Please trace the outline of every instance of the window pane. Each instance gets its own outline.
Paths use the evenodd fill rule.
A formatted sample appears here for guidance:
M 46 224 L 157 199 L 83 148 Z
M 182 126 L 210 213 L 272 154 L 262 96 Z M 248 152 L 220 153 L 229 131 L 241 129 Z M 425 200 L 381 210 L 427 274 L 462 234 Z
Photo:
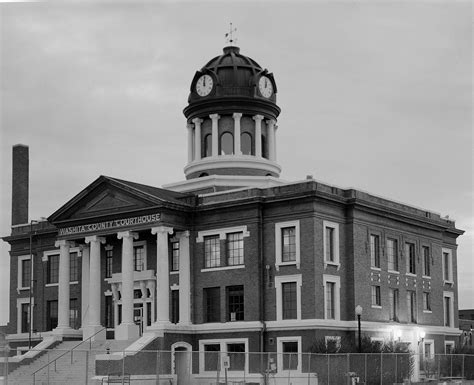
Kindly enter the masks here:
M 48 330 L 52 330 L 57 327 L 58 321 L 58 302 L 57 300 L 47 301 L 47 316 L 48 314 L 47 322 L 47 326 Z
M 217 371 L 218 367 L 220 350 L 220 344 L 210 344 L 204 346 L 204 370 L 207 371 Z
M 445 281 L 449 281 L 450 279 L 449 258 L 449 254 L 447 253 L 443 253 L 444 272 L 444 279 Z
M 179 271 L 179 255 L 180 251 L 179 246 L 179 242 L 173 242 L 172 245 L 172 253 L 171 270 L 174 271 Z
M 334 293 L 335 283 L 333 282 L 326 282 L 326 315 L 328 319 L 335 319 L 334 297 Z
M 390 320 L 398 322 L 398 310 L 399 294 L 398 289 L 390 289 L 389 291 L 389 295 L 390 315 Z
M 287 283 L 282 283 L 282 319 L 297 319 L 297 286 L 296 282 L 289 282 Z
M 31 275 L 30 277 L 31 272 L 30 268 L 31 266 L 30 259 L 26 259 L 28 260 L 23 260 L 21 261 L 22 267 L 22 275 L 21 280 L 22 278 L 21 287 L 29 287 L 30 285 L 30 281 Z
M 377 235 L 370 235 L 370 245 L 371 261 L 371 265 L 374 267 L 380 268 L 380 263 L 379 242 L 379 236 Z
M 248 133 L 242 133 L 241 136 L 241 151 L 243 155 L 252 155 L 252 138 L 250 134 Z
M 221 135 L 220 142 L 220 154 L 223 155 L 232 155 L 234 152 L 233 134 L 226 132 L 225 133 Z
M 70 253 L 70 282 L 74 282 L 78 281 L 78 256 L 77 252 L 72 252 L 74 253 Z
M 218 235 L 214 236 L 204 237 L 205 249 L 205 268 L 217 267 L 221 266 L 220 265 L 220 240 Z
M 70 299 L 70 307 L 69 324 L 71 328 L 75 329 L 79 329 L 80 326 L 79 317 L 78 303 L 77 299 Z
M 281 228 L 282 248 L 282 261 L 285 262 L 292 261 L 296 261 L 296 250 L 295 227 Z
M 212 156 L 212 136 L 213 135 L 209 134 L 205 136 L 204 141 L 204 151 L 202 155 L 204 157 L 208 157 Z
M 113 310 L 113 300 L 112 296 L 106 296 L 105 299 L 105 324 L 104 326 L 108 328 L 112 328 L 114 327 Z
M 233 344 L 227 344 L 227 350 L 230 361 L 230 366 L 229 371 L 245 371 L 245 343 L 235 343 Z
M 398 271 L 398 244 L 396 239 L 388 239 L 387 242 L 387 248 L 388 268 L 389 270 Z
M 334 228 L 328 227 L 327 226 L 325 230 L 326 234 L 326 240 L 325 238 L 326 246 L 326 257 L 325 255 L 326 261 L 329 261 L 334 262 Z
M 179 290 L 172 290 L 171 293 L 171 322 L 175 324 L 179 322 Z
M 445 326 L 451 326 L 450 323 L 451 310 L 450 307 L 450 297 L 445 297 L 444 299 L 445 321 Z
M 227 321 L 244 321 L 244 289 L 241 285 L 239 286 L 232 286 L 227 288 L 227 296 L 228 310 Z
M 298 342 L 294 341 L 289 341 L 287 342 L 283 342 L 282 344 L 283 356 L 283 370 L 296 370 L 298 366 Z
M 423 246 L 423 275 L 428 276 L 430 276 L 430 252 L 429 247 Z
M 372 305 L 378 306 L 382 306 L 381 305 L 380 286 L 373 286 L 371 287 L 372 299 Z
M 47 268 L 47 283 L 51 284 L 52 283 L 58 283 L 59 265 L 59 255 L 52 255 L 48 257 Z
M 406 243 L 405 246 L 405 252 L 407 260 L 407 265 L 408 263 L 407 269 L 409 273 L 416 274 L 416 270 L 415 249 L 415 245 L 411 243 Z
M 241 265 L 244 263 L 243 248 L 243 232 L 237 233 L 231 233 L 227 234 L 226 249 L 227 247 L 227 263 L 229 266 L 236 265 Z
M 144 270 L 145 256 L 145 250 L 143 245 L 139 246 L 134 246 L 134 270 L 137 271 L 142 271 Z
M 111 250 L 107 250 L 106 253 L 106 262 L 105 277 L 108 278 L 112 277 L 113 271 L 113 251 Z
M 424 292 L 423 295 L 423 309 L 429 311 L 431 311 L 430 297 L 430 293 L 428 292 Z
M 29 331 L 29 303 L 25 303 L 21 304 L 21 333 L 28 333 Z
M 205 312 L 205 322 L 221 322 L 220 311 L 220 290 L 219 286 L 214 288 L 204 288 Z

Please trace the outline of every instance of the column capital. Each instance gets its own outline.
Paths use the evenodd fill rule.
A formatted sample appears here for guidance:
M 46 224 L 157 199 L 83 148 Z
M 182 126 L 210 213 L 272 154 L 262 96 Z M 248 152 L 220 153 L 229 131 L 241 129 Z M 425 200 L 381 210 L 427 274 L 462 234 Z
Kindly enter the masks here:
M 172 227 L 162 226 L 157 226 L 159 227 L 155 227 L 151 228 L 152 235 L 153 234 L 157 234 L 164 233 L 173 234 L 173 229 Z
M 192 123 L 188 123 L 187 122 L 186 127 L 188 130 L 192 130 L 194 127 Z
M 95 235 L 93 236 L 89 236 L 85 237 L 85 243 L 98 242 L 104 244 L 106 241 L 105 237 L 100 237 Z
M 272 126 L 276 128 L 276 120 L 274 119 L 269 119 L 265 121 L 269 126 Z
M 72 241 L 64 240 L 57 240 L 55 243 L 55 247 L 63 247 L 65 246 L 70 247 L 74 247 L 75 245 L 76 244 Z
M 210 114 L 209 117 L 213 120 L 218 120 L 220 117 L 220 115 L 218 114 Z
M 273 127 L 274 129 L 275 130 L 276 130 L 280 127 L 276 124 L 275 123 Z
M 185 230 L 185 231 L 178 232 L 176 235 L 177 240 L 178 239 L 185 238 L 189 238 L 190 236 L 190 232 L 189 230 Z
M 238 112 L 234 113 L 233 112 L 233 116 L 234 120 L 240 120 L 243 114 L 241 113 L 236 113 Z
M 118 232 L 117 235 L 118 239 L 132 238 L 136 240 L 137 238 L 138 240 L 138 233 L 129 231 L 121 231 L 123 232 Z
M 196 118 L 192 119 L 192 122 L 196 125 L 200 125 L 203 121 L 204 120 L 199 118 Z
M 252 117 L 253 120 L 257 122 L 258 121 L 262 121 L 264 118 L 264 116 L 260 115 L 256 115 Z

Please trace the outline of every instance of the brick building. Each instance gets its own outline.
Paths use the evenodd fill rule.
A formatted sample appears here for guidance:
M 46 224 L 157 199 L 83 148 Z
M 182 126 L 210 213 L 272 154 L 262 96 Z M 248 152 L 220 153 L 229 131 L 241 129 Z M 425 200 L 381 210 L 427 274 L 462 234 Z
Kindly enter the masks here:
M 48 217 L 47 221 L 28 222 L 28 149 L 24 145 L 14 146 L 12 232 L 3 238 L 11 245 L 10 316 L 8 336 L 11 346 L 24 346 L 50 335 L 60 338 L 134 340 L 141 339 L 156 349 L 213 352 L 271 352 L 294 353 L 298 358 L 291 369 L 301 369 L 301 353 L 307 351 L 316 339 L 336 340 L 357 335 L 356 305 L 362 306 L 361 331 L 372 338 L 408 342 L 416 350 L 421 340 L 424 354 L 443 353 L 458 341 L 456 238 L 463 233 L 453 222 L 434 213 L 352 189 L 342 189 L 310 179 L 291 183 L 278 179 L 281 169 L 277 162 L 277 120 L 280 110 L 276 103 L 277 87 L 273 75 L 234 47 L 225 47 L 224 52 L 195 73 L 186 109 L 188 158 L 184 171 L 187 180 L 158 188 L 102 175 Z M 243 360 L 230 363 L 234 370 L 252 372 L 248 356 Z M 195 363 L 202 374 L 213 365 L 204 358 Z M 277 361 L 278 372 L 284 373 L 290 363 Z

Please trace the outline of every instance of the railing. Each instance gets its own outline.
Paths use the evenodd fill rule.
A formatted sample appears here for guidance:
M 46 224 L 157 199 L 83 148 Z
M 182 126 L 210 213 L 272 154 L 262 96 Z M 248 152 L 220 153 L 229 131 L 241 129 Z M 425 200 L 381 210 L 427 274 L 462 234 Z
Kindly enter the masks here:
M 48 361 L 48 363 L 44 365 L 43 366 L 32 373 L 33 379 L 33 385 L 35 385 L 36 376 L 36 372 L 37 373 L 48 366 L 48 376 L 49 378 L 49 367 L 53 362 L 55 366 L 55 371 L 57 371 L 57 367 L 56 366 L 57 360 L 58 360 L 63 357 L 69 353 L 71 354 L 71 365 L 73 362 L 73 354 L 74 350 L 83 344 L 88 341 L 89 343 L 89 352 L 92 348 L 92 338 L 96 336 L 98 334 L 106 330 L 106 326 L 102 328 L 85 340 L 82 341 L 69 350 L 57 357 L 52 361 Z M 48 378 L 48 383 L 49 383 L 49 379 Z

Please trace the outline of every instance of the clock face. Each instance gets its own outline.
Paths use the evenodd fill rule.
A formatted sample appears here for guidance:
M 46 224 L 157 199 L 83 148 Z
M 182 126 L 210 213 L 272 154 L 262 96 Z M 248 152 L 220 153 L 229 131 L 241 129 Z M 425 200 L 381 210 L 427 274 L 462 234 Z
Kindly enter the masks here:
M 273 93 L 273 87 L 272 83 L 268 77 L 264 76 L 262 76 L 259 80 L 259 90 L 262 96 L 266 98 L 269 98 Z
M 207 75 L 202 75 L 198 80 L 196 84 L 196 91 L 199 96 L 205 96 L 209 95 L 213 87 L 213 80 L 211 76 L 206 74 Z

